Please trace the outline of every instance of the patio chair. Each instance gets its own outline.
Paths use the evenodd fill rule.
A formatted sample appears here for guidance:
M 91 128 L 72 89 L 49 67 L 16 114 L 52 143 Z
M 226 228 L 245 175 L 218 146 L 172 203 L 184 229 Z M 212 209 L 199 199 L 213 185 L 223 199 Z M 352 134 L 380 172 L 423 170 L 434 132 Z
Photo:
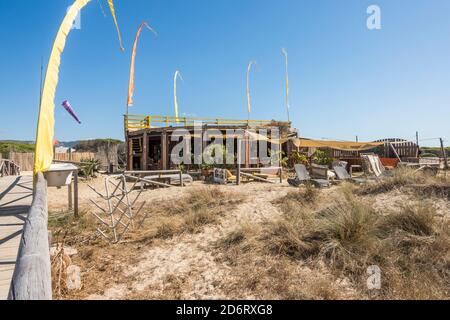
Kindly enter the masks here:
M 339 181 L 349 181 L 354 182 L 359 184 L 363 184 L 367 182 L 367 180 L 363 178 L 357 178 L 353 177 L 349 174 L 344 166 L 340 165 L 337 165 L 333 166 L 333 170 L 334 170 Z
M 288 183 L 293 186 L 297 187 L 303 184 L 313 184 L 314 186 L 322 188 L 323 187 L 328 187 L 330 186 L 330 182 L 328 180 L 324 179 L 312 179 L 305 165 L 301 164 L 297 164 L 294 166 L 296 173 L 296 178 L 292 179 L 288 179 Z

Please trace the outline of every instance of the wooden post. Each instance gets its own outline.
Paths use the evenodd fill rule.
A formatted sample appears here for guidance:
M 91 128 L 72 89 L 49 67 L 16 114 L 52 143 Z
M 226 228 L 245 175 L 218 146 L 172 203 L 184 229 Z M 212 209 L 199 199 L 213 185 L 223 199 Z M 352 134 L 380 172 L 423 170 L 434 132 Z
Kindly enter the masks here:
M 147 131 L 144 131 L 143 138 L 143 142 L 142 161 L 142 170 L 148 170 L 148 138 Z
M 128 151 L 127 154 L 127 169 L 129 170 L 133 170 L 133 151 L 132 140 L 131 138 L 127 138 Z
M 250 138 L 247 132 L 245 134 L 245 168 L 250 168 Z
M 73 206 L 72 189 L 72 181 L 68 186 L 68 203 L 69 211 L 73 210 Z
M 47 183 L 42 173 L 37 173 L 35 181 L 35 188 L 33 196 L 33 202 L 26 220 L 24 227 L 17 259 L 17 264 L 14 273 L 8 298 L 10 300 L 52 300 L 51 266 L 49 249 L 48 230 L 47 225 L 48 221 L 47 188 Z
M 78 199 L 78 170 L 75 170 L 74 173 L 74 216 L 77 218 L 79 218 L 79 214 Z
M 280 183 L 283 183 L 283 169 L 281 165 L 279 173 L 280 175 Z
M 161 136 L 161 152 L 162 170 L 167 170 L 168 149 L 167 140 L 167 133 L 168 132 L 164 131 Z
M 180 175 L 179 173 L 180 177 L 180 186 L 183 187 L 184 187 L 183 174 L 182 170 L 180 170 Z
M 416 131 L 416 141 L 417 149 L 416 156 L 418 159 L 420 151 L 419 142 L 419 133 L 420 132 Z
M 444 166 L 445 170 L 448 170 L 449 166 L 448 165 L 448 160 L 447 153 L 444 146 L 443 140 L 441 137 L 440 140 L 441 149 L 444 159 Z
M 240 185 L 241 173 L 241 164 L 242 148 L 241 144 L 242 142 L 239 138 L 237 141 L 237 166 L 236 183 L 238 185 Z

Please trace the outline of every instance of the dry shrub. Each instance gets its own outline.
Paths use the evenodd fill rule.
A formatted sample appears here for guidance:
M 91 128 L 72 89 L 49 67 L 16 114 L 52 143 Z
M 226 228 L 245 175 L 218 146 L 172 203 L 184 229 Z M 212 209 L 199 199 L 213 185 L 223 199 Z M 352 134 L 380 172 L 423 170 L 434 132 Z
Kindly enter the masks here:
M 297 189 L 293 191 L 288 192 L 286 196 L 280 198 L 274 201 L 273 204 L 278 206 L 284 212 L 295 212 L 302 211 L 304 206 L 314 206 L 319 198 L 320 191 L 312 186 L 305 186 L 307 187 Z
M 269 252 L 261 238 L 266 229 L 260 226 L 252 226 L 248 224 L 244 224 L 231 231 L 215 243 L 215 248 L 218 256 L 217 260 L 230 266 L 233 270 L 233 275 L 224 285 L 224 291 L 230 299 L 242 299 L 243 297 L 253 299 L 283 299 L 287 300 L 314 299 L 336 299 L 349 298 L 331 275 L 321 270 L 312 270 L 300 264 L 290 257 Z
M 439 183 L 424 185 L 418 185 L 412 186 L 412 188 L 415 194 L 420 197 L 436 197 L 445 199 L 450 200 L 450 183 L 448 183 L 442 182 L 444 183 Z
M 61 235 L 64 235 L 64 240 L 66 244 L 70 246 L 80 244 L 80 243 L 95 242 L 96 236 L 96 229 L 97 223 L 94 217 L 86 211 L 82 211 L 77 218 L 72 212 L 56 213 L 49 213 L 48 227 L 52 232 L 55 238 Z
M 72 260 L 69 256 L 65 254 L 64 249 L 64 243 L 58 246 L 55 255 L 51 260 L 51 267 L 52 285 L 52 289 L 55 294 L 56 298 L 60 297 L 68 293 L 67 286 L 67 268 L 72 264 Z
M 384 272 L 385 282 L 385 293 L 388 297 L 407 299 L 447 299 L 450 293 L 450 225 L 446 222 L 428 219 L 428 213 L 426 209 L 423 213 L 415 212 L 425 217 L 412 217 L 412 221 L 406 222 L 402 219 L 398 229 L 384 239 L 384 245 L 380 254 L 384 259 L 385 268 L 389 272 Z
M 84 211 L 77 220 L 72 214 L 50 214 L 49 228 L 57 233 L 64 232 L 67 245 L 75 246 L 78 250 L 78 255 L 73 256 L 73 263 L 79 266 L 83 271 L 83 290 L 74 292 L 62 292 L 61 298 L 68 299 L 83 299 L 92 294 L 102 294 L 106 288 L 110 288 L 118 283 L 130 286 L 136 280 L 124 272 L 129 266 L 137 263 L 141 256 L 140 252 L 145 249 L 148 242 L 153 243 L 174 237 L 183 233 L 197 232 L 205 225 L 217 222 L 223 213 L 227 210 L 232 210 L 234 206 L 243 201 L 243 197 L 237 194 L 225 192 L 212 188 L 197 188 L 173 201 L 163 201 L 152 203 L 151 207 L 143 208 L 150 213 L 142 228 L 130 230 L 124 237 L 122 243 L 112 245 L 99 237 L 92 239 L 96 232 L 97 220 L 90 214 Z
M 448 185 L 448 180 L 444 177 L 440 177 L 431 175 L 426 171 L 413 169 L 405 167 L 399 167 L 392 171 L 393 174 L 392 177 L 385 177 L 381 179 L 374 183 L 365 185 L 359 190 L 358 194 L 363 195 L 374 195 L 384 193 L 400 188 L 408 186 L 418 186 L 416 185 L 425 186 L 440 185 L 444 184 Z
M 372 209 L 360 201 L 352 198 L 340 202 L 328 208 L 317 213 L 306 213 L 302 215 L 286 215 L 280 220 L 268 225 L 266 232 L 266 236 L 262 239 L 270 250 L 275 253 L 285 255 L 296 259 L 300 258 L 312 260 L 318 258 L 324 259 L 337 270 L 347 270 L 350 274 L 366 272 L 360 268 L 368 262 L 370 253 L 378 246 L 375 229 L 376 221 L 376 215 Z
M 131 235 L 131 239 L 135 241 L 151 241 L 155 239 L 167 239 L 183 233 L 195 233 L 200 231 L 203 226 L 216 223 L 225 212 L 232 209 L 244 200 L 244 197 L 238 194 L 223 191 L 217 188 L 206 187 L 191 190 L 188 194 L 176 200 L 168 201 L 163 201 L 152 204 L 151 212 L 142 229 Z
M 380 230 L 386 234 L 390 234 L 394 232 L 399 232 L 408 233 L 414 236 L 430 236 L 433 234 L 436 223 L 436 213 L 435 208 L 429 204 L 418 203 L 420 204 L 404 206 L 401 211 L 392 213 L 384 217 L 379 227 Z
M 186 278 L 186 276 L 182 275 L 177 276 L 173 275 L 167 275 L 163 280 L 160 285 L 154 286 L 150 286 L 142 290 L 133 290 L 125 296 L 124 300 L 179 300 L 183 299 L 183 289 L 187 284 L 189 279 Z
M 221 247 L 227 250 L 241 243 L 245 240 L 247 236 L 247 231 L 242 228 L 231 231 L 229 234 L 228 234 L 222 238 L 217 241 L 216 244 L 217 247 Z

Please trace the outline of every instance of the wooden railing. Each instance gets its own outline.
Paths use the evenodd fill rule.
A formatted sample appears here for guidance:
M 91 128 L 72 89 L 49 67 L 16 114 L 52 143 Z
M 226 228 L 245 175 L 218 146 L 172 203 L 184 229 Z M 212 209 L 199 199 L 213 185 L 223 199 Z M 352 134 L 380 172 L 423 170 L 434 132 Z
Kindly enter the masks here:
M 20 175 L 20 166 L 19 166 L 15 163 L 12 161 L 5 159 L 0 159 L 0 177 L 7 176 L 15 176 Z
M 9 295 L 9 300 L 52 300 L 51 267 L 48 234 L 48 217 L 47 194 L 47 183 L 42 173 L 39 173 L 36 177 L 36 183 L 33 196 L 33 201 L 27 218 L 24 227 L 16 266 L 14 272 L 11 288 Z
M 172 127 L 181 126 L 187 127 L 189 126 L 193 126 L 197 124 L 207 125 L 228 126 L 246 126 L 244 125 L 253 126 L 268 126 L 274 123 L 280 124 L 280 122 L 275 122 L 271 120 L 234 120 L 218 118 L 191 118 L 185 117 L 163 116 L 154 116 L 132 115 L 124 115 L 125 128 L 128 130 L 134 130 L 174 126 Z M 287 121 L 285 124 L 290 125 Z

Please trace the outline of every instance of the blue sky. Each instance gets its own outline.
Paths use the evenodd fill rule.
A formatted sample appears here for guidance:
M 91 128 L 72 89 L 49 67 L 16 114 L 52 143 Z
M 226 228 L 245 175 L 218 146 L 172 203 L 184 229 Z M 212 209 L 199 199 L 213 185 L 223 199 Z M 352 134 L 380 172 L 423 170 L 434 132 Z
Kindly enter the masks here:
M 156 39 L 150 32 L 143 31 L 137 52 L 135 106 L 129 112 L 138 114 L 173 115 L 173 73 L 179 68 L 185 80 L 178 88 L 180 112 L 201 117 L 246 118 L 245 72 L 249 60 L 255 60 L 259 63 L 252 74 L 252 118 L 285 120 L 284 97 L 284 63 L 280 48 L 285 47 L 289 51 L 291 91 L 291 117 L 302 136 L 315 138 L 350 139 L 371 140 L 387 137 L 400 137 L 412 139 L 418 129 L 422 139 L 444 137 L 450 145 L 450 2 L 446 0 L 345 0 L 131 0 L 114 0 L 126 51 L 120 53 L 113 23 L 105 0 L 100 0 L 106 13 L 104 18 L 97 0 L 93 0 L 81 13 L 82 29 L 71 31 L 63 56 L 56 98 L 56 138 L 62 141 L 104 137 L 123 138 L 123 115 L 125 108 L 131 50 L 136 30 L 142 21 L 147 21 L 160 33 Z M 41 58 L 46 63 L 56 31 L 71 0 L 21 1 L 0 0 L 0 65 L 2 71 L 0 75 L 0 139 L 34 139 L 38 107 Z M 382 29 L 371 31 L 366 28 L 367 7 L 372 4 L 380 5 L 382 15 Z M 83 123 L 79 125 L 59 106 L 64 99 L 69 100 Z M 425 140 L 423 144 L 436 145 L 436 140 Z

